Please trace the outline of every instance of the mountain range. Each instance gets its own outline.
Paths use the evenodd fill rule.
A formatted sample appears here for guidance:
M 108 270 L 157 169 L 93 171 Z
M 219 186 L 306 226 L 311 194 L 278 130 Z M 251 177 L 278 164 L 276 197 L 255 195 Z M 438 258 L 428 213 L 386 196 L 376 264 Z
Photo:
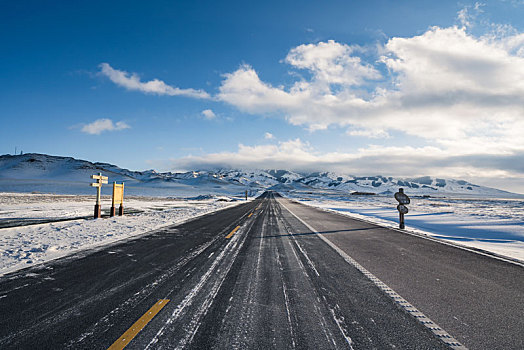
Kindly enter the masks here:
M 173 196 L 189 196 L 197 194 L 220 194 L 239 195 L 247 190 L 252 194 L 265 189 L 273 189 L 280 192 L 299 191 L 325 191 L 356 194 L 366 194 L 389 195 L 397 191 L 401 186 L 408 194 L 427 196 L 461 195 L 499 197 L 513 197 L 519 195 L 489 187 L 476 185 L 463 180 L 435 178 L 428 176 L 409 178 L 397 178 L 379 175 L 367 176 L 355 176 L 330 172 L 303 173 L 286 170 L 259 170 L 223 169 L 182 172 L 135 171 L 124 169 L 112 164 L 86 161 L 73 158 L 34 153 L 19 155 L 0 155 L 0 192 L 18 192 L 37 191 L 61 193 L 77 192 L 90 193 L 94 190 L 89 187 L 90 175 L 100 173 L 109 177 L 109 181 L 126 182 L 126 189 L 136 194 L 166 195 Z

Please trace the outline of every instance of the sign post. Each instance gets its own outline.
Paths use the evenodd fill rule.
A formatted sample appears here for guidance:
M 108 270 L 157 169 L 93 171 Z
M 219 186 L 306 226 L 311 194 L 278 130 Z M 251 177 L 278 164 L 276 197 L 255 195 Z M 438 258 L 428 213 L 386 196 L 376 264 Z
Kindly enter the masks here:
M 91 178 L 98 181 L 94 182 L 96 183 L 91 183 L 90 186 L 95 187 L 97 187 L 97 197 L 95 206 L 94 211 L 94 218 L 100 218 L 101 216 L 101 192 L 102 184 L 107 184 L 108 182 L 108 177 L 104 176 L 103 177 L 101 172 L 97 175 L 92 175 Z
M 395 193 L 394 197 L 399 203 L 398 207 L 397 205 L 397 209 L 399 212 L 399 226 L 400 230 L 405 228 L 404 215 L 408 213 L 408 208 L 404 205 L 410 204 L 410 199 L 404 192 L 403 188 L 399 188 L 399 192 Z
M 248 198 L 248 192 L 249 191 L 245 190 L 245 199 L 247 202 Z
M 119 209 L 119 216 L 123 216 L 123 209 L 124 187 L 124 183 L 120 184 L 115 183 L 114 181 L 113 186 L 112 206 L 111 208 L 110 215 L 111 217 L 115 216 L 116 212 L 116 204 L 120 204 Z

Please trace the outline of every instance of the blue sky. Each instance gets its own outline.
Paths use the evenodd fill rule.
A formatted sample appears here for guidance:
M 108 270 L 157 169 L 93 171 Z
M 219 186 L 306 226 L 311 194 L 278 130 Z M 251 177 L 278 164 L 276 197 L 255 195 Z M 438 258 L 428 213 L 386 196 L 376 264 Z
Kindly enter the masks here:
M 131 169 L 183 170 L 215 167 L 286 168 L 296 170 L 330 170 L 358 175 L 378 174 L 408 177 L 422 175 L 458 178 L 524 193 L 524 108 L 524 2 L 507 0 L 482 2 L 432 1 L 268 1 L 253 3 L 242 1 L 167 1 L 137 2 L 127 1 L 53 2 L 24 1 L 0 2 L 0 116 L 3 126 L 0 132 L 0 154 L 13 153 L 15 149 L 112 163 Z

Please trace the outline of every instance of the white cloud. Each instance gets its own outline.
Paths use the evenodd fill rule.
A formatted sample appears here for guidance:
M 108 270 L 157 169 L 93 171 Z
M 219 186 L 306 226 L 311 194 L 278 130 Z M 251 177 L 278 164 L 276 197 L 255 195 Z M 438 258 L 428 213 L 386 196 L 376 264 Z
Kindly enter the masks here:
M 206 109 L 201 112 L 202 116 L 209 120 L 216 118 L 216 114 L 210 109 Z
M 109 78 L 114 83 L 129 90 L 134 90 L 153 94 L 175 96 L 184 96 L 188 97 L 209 99 L 210 97 L 208 93 L 202 90 L 188 89 L 182 89 L 175 87 L 173 87 L 160 80 L 156 79 L 144 82 L 141 81 L 139 76 L 135 73 L 130 73 L 112 68 L 108 63 L 102 63 L 99 65 L 101 74 Z
M 264 135 L 264 138 L 270 140 L 270 139 L 274 139 L 274 135 L 268 132 L 267 131 Z
M 381 77 L 378 71 L 374 67 L 369 64 L 363 63 L 360 58 L 356 56 L 352 56 L 353 51 L 359 47 L 353 47 L 330 40 L 327 42 L 320 42 L 316 44 L 301 45 L 291 50 L 286 58 L 286 62 L 299 69 L 305 69 L 309 71 L 313 74 L 313 79 L 320 84 L 326 84 L 325 88 L 329 88 L 329 84 L 337 84 L 350 86 L 362 84 L 367 79 L 378 79 Z
M 477 38 L 467 33 L 466 29 L 454 27 L 445 28 L 433 27 L 422 35 L 408 38 L 391 38 L 382 49 L 383 55 L 377 65 L 383 64 L 389 75 L 378 82 L 372 81 L 381 77 L 378 71 L 354 56 L 360 50 L 333 42 L 303 45 L 291 50 L 285 61 L 298 69 L 305 69 L 311 73 L 311 78 L 298 80 L 287 88 L 274 86 L 261 80 L 253 67 L 244 65 L 234 72 L 226 75 L 219 89 L 218 98 L 246 112 L 280 115 L 294 125 L 302 125 L 312 130 L 324 129 L 330 125 L 350 126 L 361 135 L 377 136 L 376 130 L 397 130 L 436 142 L 447 141 L 459 138 L 465 141 L 483 135 L 492 135 L 498 140 L 502 140 L 517 127 L 524 132 L 520 122 L 524 117 L 524 58 L 518 54 L 524 52 L 524 40 L 520 34 L 502 38 L 486 37 Z M 524 139 L 514 141 L 524 148 Z
M 457 15 L 457 18 L 463 27 L 468 27 L 470 26 L 470 22 L 469 18 L 468 9 L 469 8 L 465 7 L 459 11 Z
M 375 129 L 351 129 L 347 131 L 347 134 L 351 136 L 358 136 L 372 138 L 389 138 L 389 134 L 384 130 L 383 130 L 379 128 Z
M 484 12 L 481 7 L 485 6 L 485 4 L 477 2 L 472 6 L 466 6 L 457 13 L 457 18 L 463 28 L 468 28 L 472 27 L 473 23 L 475 23 L 476 18 L 480 13 Z
M 225 79 L 220 87 L 218 98 L 248 112 L 256 113 L 261 112 L 270 112 L 290 109 L 297 105 L 300 101 L 300 97 L 277 88 L 273 88 L 270 84 L 263 83 L 259 78 L 256 72 L 249 65 L 244 65 L 233 73 L 229 73 L 225 75 Z
M 110 119 L 98 119 L 91 123 L 82 126 L 81 131 L 88 134 L 93 134 L 98 135 L 106 131 L 117 131 L 127 129 L 131 127 L 128 124 L 122 121 L 119 121 L 115 123 Z

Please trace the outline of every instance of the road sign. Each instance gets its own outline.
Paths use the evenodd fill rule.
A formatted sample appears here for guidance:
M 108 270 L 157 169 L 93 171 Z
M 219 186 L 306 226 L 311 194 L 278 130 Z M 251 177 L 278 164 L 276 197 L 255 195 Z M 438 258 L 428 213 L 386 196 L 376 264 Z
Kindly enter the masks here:
M 398 192 L 394 194 L 395 199 L 401 204 L 407 205 L 405 204 L 410 204 L 410 198 L 402 191 L 403 192 Z
M 105 183 L 107 183 L 108 177 L 104 176 L 103 177 L 100 173 L 100 175 L 92 175 L 91 177 L 92 179 L 105 181 Z
M 399 212 L 399 228 L 404 230 L 405 226 L 404 219 L 404 215 L 408 213 L 408 208 L 404 205 L 409 204 L 410 204 L 410 200 L 409 198 L 404 192 L 403 188 L 399 188 L 398 192 L 394 194 L 395 199 L 399 202 L 399 206 L 398 204 L 397 209 Z
M 101 190 L 102 184 L 107 184 L 108 182 L 108 177 L 102 175 L 102 173 L 97 174 L 99 175 L 91 175 L 91 179 L 98 180 L 94 183 L 91 183 L 90 186 L 92 187 L 96 187 L 97 189 L 97 197 L 95 206 L 94 217 L 96 218 L 100 218 L 101 216 Z
M 112 202 L 114 207 L 117 204 L 123 205 L 123 200 L 124 184 L 117 184 L 115 181 L 113 184 L 113 195 Z
M 112 205 L 111 209 L 110 214 L 111 217 L 115 216 L 116 212 L 116 204 L 120 204 L 119 211 L 119 216 L 123 216 L 123 209 L 124 187 L 124 183 L 118 185 L 115 181 L 113 184 L 113 190 Z
M 401 204 L 400 203 L 397 207 L 397 209 L 399 212 L 399 213 L 403 214 L 407 214 L 409 210 L 408 209 L 405 205 Z

